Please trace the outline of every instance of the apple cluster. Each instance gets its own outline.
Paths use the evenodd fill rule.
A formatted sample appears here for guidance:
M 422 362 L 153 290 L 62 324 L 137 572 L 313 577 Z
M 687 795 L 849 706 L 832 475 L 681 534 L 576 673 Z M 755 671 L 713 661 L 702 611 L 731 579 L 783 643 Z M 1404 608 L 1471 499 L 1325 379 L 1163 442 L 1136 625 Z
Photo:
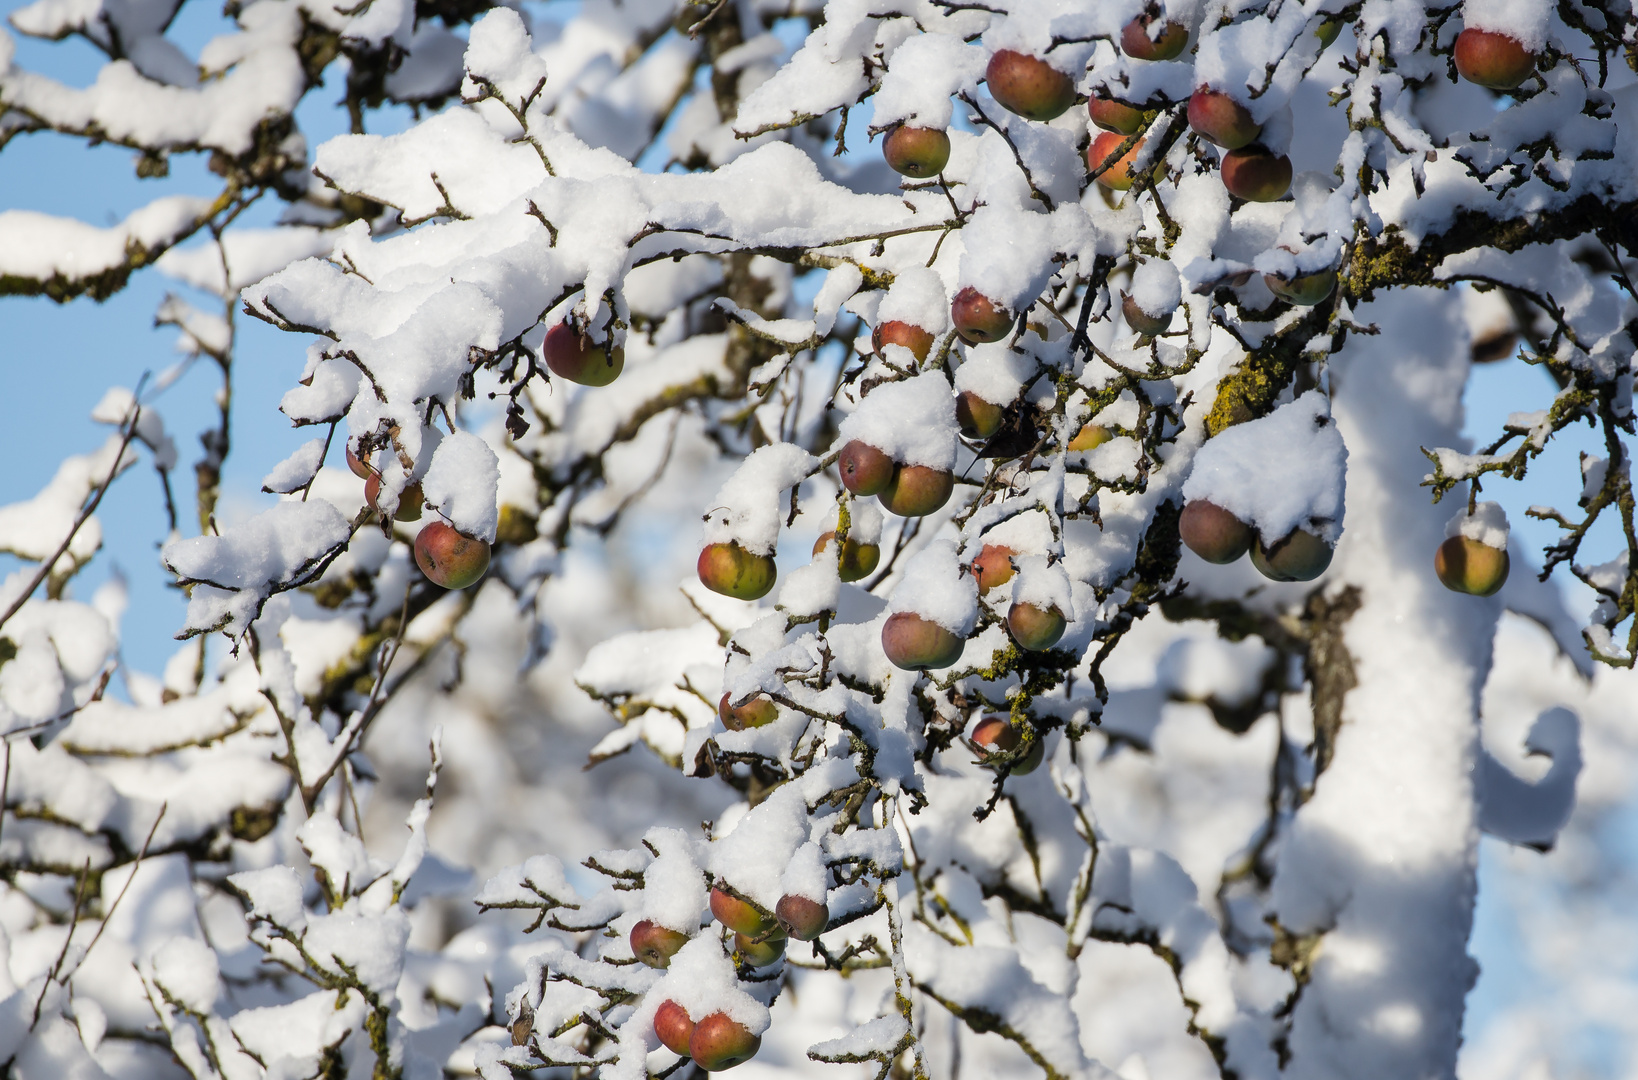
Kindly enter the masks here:
M 1318 577 L 1330 564 L 1335 549 L 1318 535 L 1298 527 L 1272 544 L 1265 544 L 1258 531 L 1229 511 L 1207 500 L 1195 499 L 1185 504 L 1179 523 L 1180 537 L 1189 549 L 1206 561 L 1217 564 L 1230 564 L 1249 552 L 1253 566 L 1266 577 L 1279 582 L 1309 581 Z
M 765 968 L 781 960 L 789 938 L 815 941 L 828 926 L 830 915 L 825 904 L 799 895 L 783 895 L 772 912 L 768 912 L 721 881 L 710 890 L 709 905 L 713 918 L 732 935 L 732 953 L 741 968 Z M 728 1069 L 751 1059 L 759 1050 L 762 1037 L 724 1012 L 713 1011 L 696 1019 L 682 1003 L 669 998 L 660 1003 L 654 1013 L 653 1029 L 660 1043 L 708 1072 Z M 646 919 L 635 924 L 628 937 L 632 953 L 643 965 L 664 970 L 692 936 Z
M 491 548 L 488 542 L 463 534 L 441 518 L 429 522 L 420 529 L 413 546 L 415 560 L 424 575 L 435 584 L 447 589 L 464 589 L 482 579 L 490 564 Z M 387 517 L 387 509 L 381 502 L 382 474 L 372 463 L 359 455 L 349 443 L 344 453 L 349 469 L 365 481 L 364 497 L 367 504 L 380 515 Z M 424 494 L 420 483 L 412 481 L 403 488 L 391 516 L 395 520 L 408 523 L 420 520 L 424 509 Z

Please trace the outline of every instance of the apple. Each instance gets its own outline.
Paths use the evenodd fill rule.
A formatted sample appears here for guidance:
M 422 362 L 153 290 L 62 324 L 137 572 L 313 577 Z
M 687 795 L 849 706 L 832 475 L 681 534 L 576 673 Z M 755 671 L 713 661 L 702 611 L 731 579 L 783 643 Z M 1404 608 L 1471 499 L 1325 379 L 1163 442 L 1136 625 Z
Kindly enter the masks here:
M 891 513 L 903 517 L 921 517 L 935 512 L 947 502 L 953 490 L 954 477 L 952 472 L 920 465 L 900 465 L 895 473 L 892 482 L 878 497 L 880 504 Z
M 843 486 L 855 495 L 868 496 L 879 494 L 891 485 L 897 466 L 886 453 L 856 438 L 844 446 L 838 457 L 838 468 Z
M 1254 121 L 1246 107 L 1229 95 L 1206 87 L 1195 89 L 1188 102 L 1187 115 L 1190 127 L 1205 139 L 1230 150 L 1243 147 L 1255 141 L 1261 131 L 1261 126 Z
M 397 521 L 408 522 L 418 521 L 421 517 L 424 503 L 424 497 L 420 483 L 407 484 L 400 494 L 394 517 Z M 366 503 L 379 513 L 381 509 L 377 503 L 381 487 L 380 475 L 372 473 L 366 480 L 364 492 Z
M 800 896 L 787 894 L 781 898 L 776 906 L 776 918 L 789 936 L 805 941 L 816 940 L 828 926 L 829 912 L 825 904 Z
M 655 1013 L 653 1025 L 655 1033 L 662 1045 L 680 1055 L 688 1056 L 690 1039 L 695 1027 L 685 1008 L 673 1000 L 668 999 L 660 1004 Z
M 1042 607 L 1036 604 L 1016 602 L 1010 606 L 1007 617 L 1008 629 L 1019 646 L 1029 651 L 1047 651 L 1061 639 L 1066 627 L 1065 615 L 1055 607 Z
M 1006 337 L 1013 327 L 1015 316 L 1003 306 L 999 305 L 972 286 L 960 289 L 952 301 L 952 322 L 960 336 L 969 343 L 994 342 Z
M 1269 290 L 1277 297 L 1295 305 L 1312 306 L 1319 304 L 1331 294 L 1337 283 L 1336 271 L 1330 268 L 1289 279 L 1277 274 L 1264 274 L 1263 279 Z
M 964 646 L 962 638 L 942 626 L 913 612 L 895 612 L 884 623 L 881 636 L 883 650 L 890 662 L 903 670 L 914 670 L 949 667 L 960 659 Z
M 1515 38 L 1499 32 L 1469 27 L 1459 32 L 1454 45 L 1454 58 L 1457 69 L 1461 76 L 1471 82 L 1496 90 L 1512 90 L 1534 74 L 1538 57 Z
M 777 925 L 775 920 L 755 905 L 726 891 L 721 886 L 712 888 L 709 902 L 712 913 L 719 923 L 733 931 L 753 938 L 765 935 Z
M 999 50 L 991 56 L 986 69 L 986 81 L 990 93 L 1003 107 L 1030 120 L 1049 121 L 1065 112 L 1076 99 L 1074 80 L 1041 58 L 1011 50 Z
M 951 146 L 947 133 L 939 129 L 911 127 L 901 123 L 892 129 L 885 138 L 882 146 L 884 158 L 890 167 L 902 175 L 916 179 L 938 176 L 949 161 Z
M 1321 45 L 1322 51 L 1330 46 L 1339 35 L 1345 21 L 1341 17 L 1334 16 L 1322 20 L 1314 32 Z
M 958 424 L 963 435 L 973 440 L 987 440 L 999 430 L 1004 420 L 1005 408 L 984 399 L 971 390 L 961 392 L 957 397 L 955 408 Z
M 642 920 L 633 927 L 628 937 L 633 954 L 648 967 L 662 969 L 668 968 L 672 956 L 690 939 L 687 934 L 661 926 L 649 920 Z
M 1071 451 L 1083 452 L 1092 450 L 1110 440 L 1113 436 L 1109 430 L 1102 426 L 1089 423 L 1083 425 L 1069 442 L 1067 449 Z
M 981 761 L 993 755 L 1005 754 L 1016 749 L 1023 739 L 1006 716 L 992 715 L 982 719 L 973 729 L 971 740 L 979 749 Z M 1021 760 L 1015 762 L 1011 770 L 1012 775 L 1025 775 L 1036 769 L 1044 759 L 1044 739 L 1037 736 L 1032 747 Z
M 1510 567 L 1507 551 L 1464 536 L 1457 535 L 1446 539 L 1437 549 L 1434 560 L 1436 573 L 1442 583 L 1451 590 L 1478 596 L 1489 596 L 1499 591 L 1507 579 Z
M 375 470 L 367 463 L 356 455 L 351 445 L 346 445 L 345 450 L 345 456 L 348 467 L 356 476 L 366 479 L 375 474 Z
M 872 343 L 876 352 L 881 353 L 886 345 L 895 344 L 908 348 L 918 361 L 926 361 L 936 337 L 924 328 L 898 320 L 890 320 L 877 325 L 872 334 Z
M 1249 525 L 1227 510 L 1209 501 L 1197 499 L 1188 502 L 1181 513 L 1179 527 L 1181 539 L 1190 550 L 1206 561 L 1217 564 L 1227 564 L 1236 561 L 1249 550 L 1253 540 L 1253 534 Z
M 1297 529 L 1272 546 L 1265 547 L 1259 535 L 1254 541 L 1251 552 L 1252 565 L 1266 577 L 1281 582 L 1309 581 L 1318 577 L 1330 564 L 1334 549 L 1321 538 L 1305 530 Z
M 1244 200 L 1254 202 L 1274 202 L 1284 197 L 1290 189 L 1293 173 L 1291 161 L 1287 156 L 1274 154 L 1257 143 L 1224 153 L 1220 165 L 1220 177 L 1228 193 Z
M 1144 127 L 1144 111 L 1112 99 L 1094 97 L 1088 100 L 1088 110 L 1090 118 L 1095 125 L 1102 129 L 1127 135 L 1135 134 Z
M 435 584 L 448 589 L 463 589 L 478 581 L 487 570 L 490 560 L 490 546 L 487 542 L 466 536 L 442 520 L 434 520 L 421 528 L 414 545 L 416 562 L 426 577 Z
M 1138 139 L 1129 150 L 1118 158 L 1096 177 L 1096 183 L 1112 190 L 1121 191 L 1129 190 L 1137 180 L 1131 169 L 1144 144 L 1145 139 Z M 1098 134 L 1088 147 L 1086 156 L 1089 173 L 1103 167 L 1106 161 L 1116 154 L 1128 138 L 1117 132 L 1107 131 Z M 1163 162 L 1157 162 L 1153 171 L 1158 175 L 1164 168 Z
M 1188 42 L 1188 31 L 1184 25 L 1170 20 L 1166 21 L 1157 37 L 1152 37 L 1149 30 L 1154 17 L 1146 14 L 1137 17 L 1126 24 L 1121 32 L 1121 48 L 1127 55 L 1136 59 L 1156 61 L 1171 60 L 1182 53 Z
M 838 562 L 839 579 L 845 583 L 861 580 L 873 572 L 879 563 L 880 547 L 876 544 L 863 544 L 849 536 L 843 543 Z M 835 537 L 834 530 L 821 535 L 814 545 L 813 554 L 818 556 Z
M 698 1067 L 707 1071 L 718 1071 L 728 1069 L 751 1059 L 760 1047 L 760 1037 L 753 1034 L 743 1025 L 719 1011 L 706 1016 L 695 1025 L 689 1041 L 689 1053 Z
M 614 381 L 623 369 L 624 349 L 616 346 L 611 351 L 607 345 L 597 344 L 565 321 L 551 328 L 546 335 L 542 349 L 547 366 L 551 372 L 571 382 L 592 387 L 606 386 Z
M 755 967 L 764 967 L 772 964 L 781 958 L 784 954 L 787 942 L 785 935 L 781 932 L 774 935 L 755 938 L 742 934 L 735 934 L 734 945 L 735 951 L 746 961 Z
M 977 581 L 980 593 L 986 593 L 992 588 L 1011 580 L 1015 573 L 1010 557 L 1016 553 L 1011 549 L 1002 545 L 985 544 L 972 562 L 972 573 Z
M 770 591 L 776 579 L 777 573 L 775 562 L 771 556 L 752 553 L 733 541 L 709 544 L 701 551 L 697 563 L 697 575 L 702 584 L 716 593 L 747 601 L 759 599 Z
M 1161 315 L 1153 315 L 1142 308 L 1135 299 L 1128 294 L 1122 293 L 1122 312 L 1129 327 L 1140 334 L 1151 337 L 1165 331 L 1170 325 L 1173 313 L 1169 311 Z
M 779 716 L 777 706 L 767 695 L 759 694 L 744 704 L 736 708 L 730 705 L 731 694 L 725 693 L 719 701 L 719 717 L 727 730 L 738 731 L 761 727 L 771 723 Z

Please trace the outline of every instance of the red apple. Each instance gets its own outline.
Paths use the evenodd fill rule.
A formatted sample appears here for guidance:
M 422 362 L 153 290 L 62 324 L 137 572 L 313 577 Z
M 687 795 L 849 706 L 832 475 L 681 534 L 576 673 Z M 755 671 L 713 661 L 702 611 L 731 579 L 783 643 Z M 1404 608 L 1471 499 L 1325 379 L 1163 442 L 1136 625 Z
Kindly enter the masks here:
M 1007 617 L 1008 629 L 1019 646 L 1029 651 L 1045 651 L 1051 648 L 1061 639 L 1066 627 L 1066 618 L 1056 607 L 1042 607 L 1034 604 L 1014 602 L 1009 609 Z
M 889 320 L 877 325 L 872 334 L 872 340 L 875 351 L 881 353 L 886 345 L 895 344 L 908 348 L 918 361 L 926 361 L 936 337 L 930 332 L 916 325 L 897 320 Z
M 1013 327 L 1015 316 L 1009 310 L 993 301 L 972 286 L 960 289 L 952 301 L 952 320 L 957 331 L 963 339 L 970 343 L 994 342 L 1006 337 Z
M 617 378 L 623 368 L 624 349 L 593 342 L 588 336 L 580 333 L 566 321 L 551 328 L 546 335 L 542 349 L 547 366 L 551 372 L 571 382 L 594 387 L 606 386 Z
M 688 1056 L 690 1048 L 690 1041 L 695 1025 L 684 1008 L 673 1000 L 666 1000 L 657 1008 L 654 1019 L 654 1031 L 662 1045 L 680 1055 Z
M 1179 523 L 1181 539 L 1196 555 L 1211 563 L 1226 564 L 1234 562 L 1248 551 L 1253 539 L 1252 529 L 1232 513 L 1208 501 L 1196 499 L 1187 503 L 1182 512 Z
M 949 137 L 944 130 L 912 127 L 902 124 L 890 130 L 883 142 L 883 155 L 890 167 L 900 174 L 916 179 L 922 179 L 937 176 L 948 163 L 951 147 Z
M 1023 740 L 1007 716 L 993 715 L 984 718 L 974 727 L 971 737 L 972 742 L 978 747 L 981 762 L 993 755 L 1001 755 L 1015 750 Z M 1020 760 L 1014 763 L 1010 772 L 1014 775 L 1026 775 L 1038 767 L 1044 758 L 1044 739 L 1038 735 L 1030 751 Z
M 713 887 L 709 901 L 712 914 L 722 925 L 735 932 L 752 937 L 765 935 L 777 925 L 775 919 L 762 911 L 759 907 L 718 887 Z
M 1237 149 L 1253 142 L 1261 132 L 1261 126 L 1254 121 L 1245 106 L 1229 95 L 1206 87 L 1200 87 L 1190 96 L 1187 109 L 1188 122 L 1193 130 L 1204 138 L 1226 149 Z
M 736 708 L 730 705 L 730 694 L 725 693 L 719 701 L 719 717 L 727 730 L 738 731 L 761 727 L 771 723 L 778 718 L 778 706 L 768 696 L 760 694 L 753 697 L 746 703 Z
M 707 1071 L 718 1071 L 728 1069 L 751 1059 L 760 1047 L 760 1037 L 752 1034 L 745 1026 L 733 1020 L 723 1013 L 717 1012 L 708 1015 L 696 1024 L 689 1042 L 689 1052 L 696 1065 Z
M 1039 121 L 1048 121 L 1060 115 L 1073 104 L 1075 97 L 1074 79 L 1040 58 L 1011 50 L 1000 50 L 993 54 L 986 68 L 986 80 L 991 96 L 1005 108 L 1028 119 Z
M 838 562 L 839 577 L 841 581 L 850 582 L 861 580 L 874 571 L 879 562 L 881 548 L 876 544 L 863 544 L 849 536 L 843 543 Z M 836 532 L 830 531 L 821 535 L 814 545 L 813 554 L 818 557 L 834 539 Z
M 1435 552 L 1435 571 L 1441 582 L 1449 589 L 1477 596 L 1491 596 L 1504 585 L 1509 573 L 1510 561 L 1507 551 L 1464 536 L 1454 536 L 1445 540 Z
M 963 639 L 942 626 L 913 612 L 898 612 L 889 616 L 884 624 L 881 636 L 883 649 L 889 661 L 901 669 L 914 670 L 949 667 L 960 659 L 964 646 Z
M 437 585 L 449 589 L 463 589 L 477 582 L 487 570 L 490 560 L 490 546 L 487 542 L 463 535 L 443 520 L 433 520 L 423 527 L 417 536 L 414 547 L 416 562 L 427 578 Z
M 947 502 L 953 490 L 954 478 L 951 471 L 916 465 L 901 465 L 895 472 L 892 483 L 878 497 L 880 504 L 891 513 L 904 517 L 920 517 L 933 513 Z
M 734 949 L 746 962 L 755 967 L 764 967 L 772 964 L 784 956 L 787 940 L 782 931 L 775 935 L 753 938 L 743 934 L 735 934 Z
M 896 466 L 886 453 L 856 438 L 843 447 L 838 458 L 838 468 L 843 486 L 855 495 L 866 496 L 879 494 L 890 486 Z
M 1538 57 L 1515 38 L 1499 32 L 1468 27 L 1457 36 L 1454 47 L 1455 64 L 1461 76 L 1471 82 L 1496 90 L 1512 90 L 1534 74 Z
M 963 435 L 973 440 L 987 440 L 999 430 L 1004 419 L 1005 407 L 989 402 L 972 391 L 962 391 L 957 397 L 955 409 L 959 427 Z
M 1273 545 L 1265 547 L 1259 535 L 1253 542 L 1251 556 L 1253 566 L 1266 577 L 1281 582 L 1309 581 L 1320 576 L 1330 563 L 1335 550 L 1321 538 L 1302 529 L 1297 529 Z
M 662 969 L 668 968 L 672 956 L 690 939 L 687 934 L 664 927 L 648 920 L 642 920 L 633 927 L 628 937 L 633 954 L 648 967 Z
M 786 895 L 781 898 L 776 907 L 776 917 L 789 936 L 806 941 L 816 940 L 828 926 L 829 914 L 826 905 L 801 896 Z
M 992 544 L 985 544 L 972 562 L 972 573 L 977 581 L 980 593 L 986 593 L 992 588 L 1011 580 L 1015 573 L 1010 557 L 1015 553 L 1008 547 Z
M 1317 305 L 1329 296 L 1336 286 L 1337 276 L 1334 269 L 1326 269 L 1289 279 L 1277 274 L 1264 274 L 1263 279 L 1269 290 L 1277 297 L 1295 305 L 1306 306 Z
M 412 522 L 421 519 L 424 502 L 423 492 L 419 483 L 410 483 L 401 491 L 394 516 L 397 521 Z M 364 492 L 366 503 L 380 514 L 381 508 L 378 504 L 381 486 L 380 475 L 372 473 L 366 480 Z
M 697 563 L 697 575 L 703 585 L 720 594 L 747 601 L 759 599 L 770 591 L 776 579 L 777 572 L 774 559 L 770 556 L 750 552 L 733 541 L 709 544 L 701 551 Z
M 1118 158 L 1113 157 L 1129 138 L 1113 131 L 1100 132 L 1089 146 L 1086 155 L 1089 172 L 1095 172 L 1113 158 L 1113 162 L 1096 176 L 1096 182 L 1109 189 L 1119 191 L 1129 190 L 1137 179 L 1131 171 L 1145 140 L 1140 139 Z M 1156 171 L 1164 167 L 1161 163 L 1156 163 Z
M 1111 432 L 1102 426 L 1089 423 L 1083 425 L 1069 443 L 1066 449 L 1078 452 L 1090 451 L 1107 442 L 1113 437 Z
M 1170 60 L 1182 53 L 1188 42 L 1188 32 L 1186 27 L 1174 21 L 1166 21 L 1157 36 L 1151 38 L 1150 27 L 1154 19 L 1145 13 L 1126 24 L 1121 33 L 1121 48 L 1129 57 L 1153 61 Z
M 1159 315 L 1154 315 L 1143 309 L 1132 296 L 1122 293 L 1122 312 L 1129 327 L 1140 334 L 1151 337 L 1164 332 L 1170 325 L 1173 314 L 1169 311 Z
M 1144 111 L 1112 99 L 1092 97 L 1088 103 L 1088 112 L 1093 123 L 1100 128 L 1126 135 L 1135 134 L 1144 127 Z
M 356 455 L 350 444 L 345 447 L 345 456 L 348 467 L 356 476 L 366 479 L 374 475 L 375 471 L 369 464 Z
M 1247 201 L 1256 202 L 1274 202 L 1284 197 L 1289 190 L 1293 175 L 1292 164 L 1287 156 L 1274 154 L 1257 143 L 1224 154 L 1220 164 L 1220 178 L 1230 194 Z

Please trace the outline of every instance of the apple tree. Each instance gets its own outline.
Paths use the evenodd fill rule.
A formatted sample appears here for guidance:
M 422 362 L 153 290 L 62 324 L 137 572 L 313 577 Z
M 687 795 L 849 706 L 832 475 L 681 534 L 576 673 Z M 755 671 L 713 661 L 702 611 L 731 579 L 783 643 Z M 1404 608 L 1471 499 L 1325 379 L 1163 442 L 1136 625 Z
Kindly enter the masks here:
M 84 89 L 23 68 L 0 36 L 0 140 L 57 137 L 128 146 L 144 178 L 191 154 L 207 159 L 215 190 L 157 198 L 108 228 L 23 210 L 0 211 L 0 292 L 86 304 L 151 268 L 210 299 L 164 302 L 193 368 L 107 392 L 94 414 L 114 431 L 31 499 L 0 508 L 0 545 L 18 566 L 0 587 L 0 721 L 5 737 L 0 1055 L 17 1077 L 662 1076 L 737 1067 L 867 1076 L 1454 1076 L 1469 989 L 1480 833 L 1526 848 L 1590 851 L 1638 764 L 1620 703 L 1637 648 L 1631 368 L 1638 315 L 1638 23 L 1625 0 L 1399 2 L 586 0 L 578 5 L 257 0 L 227 5 L 223 32 L 189 55 L 172 34 L 181 0 L 37 0 L 10 15 L 14 33 L 90 42 L 108 61 Z M 177 653 L 158 677 L 120 660 L 121 587 L 73 590 L 102 541 L 101 495 L 144 458 L 158 470 L 170 522 L 160 559 L 188 599 Z M 228 513 L 222 482 L 237 410 L 276 410 L 311 438 L 267 471 L 258 513 Z M 1537 365 L 1544 390 L 1477 447 L 1464 434 L 1463 394 L 1478 363 Z M 1584 427 L 1596 445 L 1529 515 L 1558 529 L 1539 562 L 1511 536 L 1502 503 Z M 160 404 L 166 382 L 222 380 L 187 504 Z M 234 397 L 236 342 L 276 330 L 295 374 L 277 402 Z M 346 133 L 309 145 L 302 102 L 341 85 Z M 1568 614 L 1559 582 L 1593 599 L 1584 619 Z

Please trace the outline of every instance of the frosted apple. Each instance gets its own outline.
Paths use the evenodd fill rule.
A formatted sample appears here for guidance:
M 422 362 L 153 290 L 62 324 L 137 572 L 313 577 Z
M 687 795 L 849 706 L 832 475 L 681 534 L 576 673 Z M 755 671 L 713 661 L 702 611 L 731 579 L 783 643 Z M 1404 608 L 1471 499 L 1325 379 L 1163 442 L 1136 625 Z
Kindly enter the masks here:
M 1015 317 L 1012 312 L 983 294 L 974 287 L 968 286 L 959 290 L 952 302 L 951 312 L 953 324 L 961 337 L 970 343 L 1001 341 L 1011 331 Z
M 776 907 L 776 917 L 787 934 L 791 937 L 806 941 L 814 940 L 820 936 L 828 925 L 829 913 L 826 905 L 802 896 L 787 895 L 781 897 Z
M 1170 326 L 1172 315 L 1170 311 L 1160 315 L 1152 314 L 1145 310 L 1132 296 L 1122 293 L 1122 313 L 1129 327 L 1140 334 L 1152 336 L 1162 333 Z
M 552 373 L 574 383 L 600 388 L 613 382 L 623 370 L 624 349 L 593 342 L 588 335 L 582 334 L 566 321 L 551 328 L 546 335 L 542 349 L 547 366 Z
M 1256 140 L 1262 127 L 1254 121 L 1248 109 L 1230 95 L 1205 87 L 1195 89 L 1188 102 L 1187 111 L 1189 125 L 1200 136 L 1218 145 L 1231 150 L 1246 146 Z
M 419 483 L 410 483 L 400 493 L 394 516 L 395 520 L 406 522 L 413 522 L 421 519 L 425 497 Z M 378 504 L 381 487 L 381 479 L 379 474 L 371 473 L 366 480 L 364 492 L 366 503 L 379 513 L 382 509 Z
M 954 476 L 949 470 L 917 465 L 901 465 L 895 472 L 892 483 L 877 497 L 883 508 L 896 515 L 904 517 L 920 517 L 933 513 L 947 502 L 953 490 Z
M 1274 202 L 1284 197 L 1289 190 L 1293 175 L 1293 168 L 1288 156 L 1273 154 L 1258 143 L 1225 153 L 1220 164 L 1220 178 L 1229 193 L 1243 200 L 1254 202 Z
M 1321 538 L 1303 529 L 1297 529 L 1271 546 L 1265 546 L 1260 537 L 1254 540 L 1251 552 L 1252 565 L 1266 577 L 1280 582 L 1308 581 L 1318 577 L 1330 564 L 1335 549 Z
M 881 637 L 884 653 L 895 666 L 907 670 L 949 667 L 960 658 L 964 645 L 961 638 L 941 625 L 914 612 L 897 612 L 889 616 L 883 626 Z
M 1044 651 L 1050 649 L 1061 639 L 1066 627 L 1066 618 L 1057 608 L 1015 601 L 1008 610 L 1007 621 L 1009 632 L 1020 647 L 1030 651 Z
M 767 933 L 776 926 L 776 921 L 755 905 L 719 887 L 714 887 L 710 894 L 710 908 L 717 921 L 732 931 L 752 937 L 758 937 Z
M 414 545 L 415 559 L 423 574 L 435 584 L 448 589 L 464 589 L 481 579 L 490 563 L 490 546 L 487 542 L 464 535 L 443 520 L 434 520 L 421 528 Z
M 1510 568 L 1510 560 L 1507 551 L 1468 537 L 1459 535 L 1447 538 L 1436 551 L 1434 563 L 1437 576 L 1444 585 L 1451 590 L 1477 596 L 1491 596 L 1506 583 Z
M 985 544 L 972 563 L 972 573 L 977 581 L 980 593 L 986 593 L 992 588 L 1011 580 L 1015 572 L 1011 561 L 1012 549 L 1001 545 Z
M 1095 125 L 1102 129 L 1126 135 L 1135 134 L 1144 127 L 1144 114 L 1142 110 L 1112 99 L 1093 97 L 1088 101 L 1088 110 L 1090 118 Z
M 872 344 L 877 353 L 881 353 L 886 345 L 895 344 L 909 349 L 919 362 L 926 360 L 935 341 L 935 336 L 924 328 L 898 320 L 891 320 L 879 323 L 872 333 Z
M 837 562 L 840 581 L 849 582 L 861 580 L 874 571 L 879 562 L 881 548 L 876 544 L 864 544 L 850 536 L 844 542 Z M 835 540 L 835 531 L 828 531 L 820 536 L 813 547 L 813 555 L 818 556 Z
M 1074 80 L 1039 57 L 1004 49 L 993 54 L 986 68 L 986 83 L 993 98 L 1008 110 L 1032 120 L 1048 121 L 1062 114 L 1075 100 Z
M 662 1045 L 680 1055 L 688 1056 L 691 1037 L 695 1027 L 685 1008 L 673 1000 L 668 999 L 660 1004 L 656 1011 L 653 1024 L 655 1033 Z
M 916 179 L 922 179 L 937 176 L 948 163 L 951 147 L 948 135 L 944 130 L 898 125 L 883 140 L 883 156 L 889 166 L 902 175 Z
M 1173 59 L 1182 53 L 1188 43 L 1188 32 L 1186 27 L 1175 21 L 1167 20 L 1157 33 L 1151 34 L 1152 16 L 1146 14 L 1133 19 L 1124 26 L 1121 35 L 1121 48 L 1128 56 L 1138 59 L 1155 61 Z
M 1248 552 L 1253 540 L 1253 533 L 1249 525 L 1230 512 L 1209 501 L 1196 499 L 1187 503 L 1180 516 L 1179 527 L 1181 539 L 1190 550 L 1206 561 L 1218 564 L 1232 563 Z
M 777 572 L 774 559 L 770 556 L 750 552 L 734 541 L 709 544 L 701 552 L 697 561 L 697 575 L 702 584 L 717 593 L 743 600 L 755 600 L 767 594 L 776 580 Z
M 1515 38 L 1499 32 L 1469 27 L 1457 35 L 1454 47 L 1454 59 L 1458 71 L 1464 79 L 1485 87 L 1498 90 L 1511 90 L 1523 83 L 1536 69 L 1537 57 Z
M 629 942 L 633 953 L 641 962 L 650 967 L 664 969 L 668 967 L 673 956 L 689 939 L 687 934 L 661 926 L 649 920 L 641 920 L 633 927 L 629 936 Z
M 868 496 L 879 494 L 891 485 L 896 465 L 888 454 L 856 438 L 845 445 L 838 456 L 838 468 L 843 486 L 855 495 Z
M 744 1025 L 728 1017 L 725 1013 L 717 1012 L 708 1015 L 695 1024 L 689 1043 L 689 1052 L 697 1066 L 707 1071 L 718 1071 L 728 1069 L 751 1059 L 760 1047 L 760 1037 L 751 1033 Z
M 731 694 L 725 693 L 719 701 L 718 716 L 728 730 L 737 731 L 761 727 L 771 723 L 778 718 L 777 705 L 766 695 L 758 694 L 742 705 L 734 708 L 731 704 Z
M 972 391 L 963 391 L 957 396 L 955 408 L 958 424 L 963 435 L 973 440 L 985 440 L 994 435 L 1002 425 L 1005 413 L 1004 406 L 989 402 Z

